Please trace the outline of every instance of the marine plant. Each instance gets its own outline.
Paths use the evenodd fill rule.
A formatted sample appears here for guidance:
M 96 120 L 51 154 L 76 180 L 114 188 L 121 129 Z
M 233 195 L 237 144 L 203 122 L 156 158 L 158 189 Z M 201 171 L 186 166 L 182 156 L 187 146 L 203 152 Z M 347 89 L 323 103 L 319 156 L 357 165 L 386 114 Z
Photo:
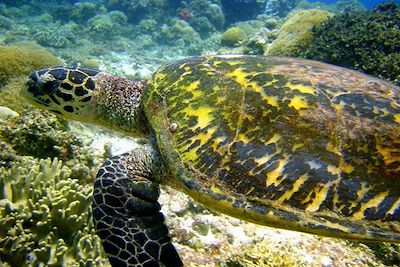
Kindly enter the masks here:
M 371 11 L 367 12 L 355 12 L 340 14 L 326 21 L 312 31 L 316 37 L 306 51 L 300 54 L 308 58 L 320 60 L 342 66 L 351 68 L 400 84 L 400 10 L 398 5 L 394 2 L 382 4 Z
M 319 25 L 333 15 L 333 14 L 327 11 L 319 10 L 313 9 L 315 10 L 304 10 L 298 11 L 292 14 L 282 26 L 278 34 L 277 38 L 266 51 L 266 55 L 277 56 L 275 55 L 284 56 L 295 56 L 301 53 L 310 44 L 314 37 L 312 30 L 315 26 Z

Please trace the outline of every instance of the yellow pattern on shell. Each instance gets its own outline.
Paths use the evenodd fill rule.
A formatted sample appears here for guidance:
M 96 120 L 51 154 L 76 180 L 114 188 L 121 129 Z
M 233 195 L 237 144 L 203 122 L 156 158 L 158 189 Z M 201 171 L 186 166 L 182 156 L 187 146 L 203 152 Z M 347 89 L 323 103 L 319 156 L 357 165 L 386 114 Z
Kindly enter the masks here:
M 289 82 L 284 86 L 286 86 L 292 90 L 297 90 L 302 93 L 305 94 L 317 95 L 317 90 L 316 88 L 312 86 L 308 86 L 300 84 L 294 84 L 290 82 Z
M 371 116 L 378 120 L 388 117 L 392 120 L 399 120 L 393 112 L 398 106 L 374 97 L 362 99 L 361 87 L 357 82 L 362 78 L 355 76 L 353 84 L 352 78 L 343 74 L 358 91 L 354 92 L 349 85 L 342 85 L 342 79 L 329 78 L 329 67 L 320 66 L 316 62 L 316 67 L 308 68 L 301 64 L 286 70 L 287 59 L 273 59 L 273 64 L 251 57 L 216 58 L 212 56 L 185 63 L 181 73 L 173 66 L 168 72 L 174 79 L 166 79 L 157 87 L 162 88 L 167 105 L 168 123 L 176 122 L 180 127 L 171 134 L 171 143 L 183 165 L 192 170 L 187 177 L 177 178 L 190 188 L 186 190 L 196 199 L 211 207 L 235 216 L 263 224 L 280 225 L 281 220 L 290 229 L 308 228 L 305 231 L 364 239 L 389 239 L 391 226 L 373 220 L 374 227 L 382 227 L 382 233 L 374 233 L 367 220 L 370 212 L 364 213 L 367 208 L 383 209 L 381 203 L 390 203 L 385 213 L 395 212 L 400 201 L 392 196 L 393 192 L 382 194 L 373 185 L 360 183 L 364 179 L 371 183 L 370 173 L 376 172 L 378 163 L 390 164 L 394 159 L 389 147 L 374 147 L 375 141 L 367 128 L 357 123 L 360 118 Z M 271 210 L 261 212 L 259 205 L 251 212 L 248 201 L 269 206 Z M 354 225 L 366 224 L 364 231 L 358 231 Z M 368 159 L 371 152 L 377 157 Z M 200 175 L 199 179 L 192 179 L 193 175 Z M 386 161 L 380 160 L 382 155 L 386 156 Z M 179 160 L 167 164 L 180 164 Z M 199 186 L 191 188 L 193 182 Z M 378 238 L 372 234 L 383 236 Z
M 400 114 L 394 114 L 394 120 L 395 122 L 400 124 Z
M 306 181 L 308 180 L 308 174 L 303 174 L 295 180 L 291 189 L 284 192 L 284 193 L 277 201 L 278 203 L 282 203 L 287 200 L 288 200 L 292 197 L 294 193 L 298 192 L 305 182 Z
M 364 218 L 365 214 L 363 213 L 369 208 L 377 208 L 377 207 L 389 194 L 388 190 L 377 194 L 366 202 L 367 203 L 361 203 L 361 206 L 359 210 L 353 214 L 352 218 L 353 217 L 356 219 L 360 219 Z
M 297 96 L 297 95 L 290 99 L 290 102 L 289 107 L 292 107 L 298 110 L 304 109 L 308 107 L 308 103 L 306 99 L 305 101 L 305 98 L 301 96 Z

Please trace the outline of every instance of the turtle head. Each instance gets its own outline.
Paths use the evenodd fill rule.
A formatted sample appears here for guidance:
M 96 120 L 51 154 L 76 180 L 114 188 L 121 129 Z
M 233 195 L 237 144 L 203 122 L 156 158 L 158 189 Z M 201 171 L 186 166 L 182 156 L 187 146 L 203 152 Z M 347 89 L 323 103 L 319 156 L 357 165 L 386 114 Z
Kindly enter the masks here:
M 141 136 L 148 133 L 143 117 L 140 102 L 140 96 L 143 89 L 147 83 L 146 81 L 134 81 L 112 75 L 98 70 L 76 67 L 68 67 L 58 66 L 32 72 L 29 77 L 27 84 L 21 91 L 21 95 L 27 98 L 35 105 L 53 112 L 67 118 L 95 124 L 109 128 L 136 136 Z
M 91 69 L 58 66 L 31 72 L 27 85 L 21 92 L 22 95 L 26 97 L 35 105 L 61 115 L 67 118 L 76 119 L 80 119 L 88 114 L 88 107 L 93 96 L 96 86 L 95 77 L 100 71 Z

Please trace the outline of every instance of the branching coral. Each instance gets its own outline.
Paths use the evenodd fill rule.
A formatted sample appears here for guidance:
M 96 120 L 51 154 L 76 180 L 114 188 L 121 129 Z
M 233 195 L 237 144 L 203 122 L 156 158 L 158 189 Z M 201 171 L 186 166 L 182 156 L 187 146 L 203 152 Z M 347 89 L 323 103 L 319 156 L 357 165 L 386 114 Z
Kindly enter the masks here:
M 33 35 L 34 39 L 40 44 L 47 47 L 62 48 L 64 48 L 75 42 L 75 39 L 71 32 L 65 30 L 59 27 L 53 27 L 41 30 L 36 30 Z
M 97 39 L 100 36 L 105 37 L 114 36 L 112 35 L 120 34 L 123 26 L 127 23 L 127 18 L 123 12 L 117 11 L 113 11 L 108 13 L 100 15 L 97 15 L 88 21 L 89 28 L 90 32 L 89 33 L 93 35 L 97 35 Z
M 92 229 L 91 211 L 90 207 L 92 187 L 90 184 L 80 184 L 79 180 L 69 178 L 72 171 L 57 159 L 36 159 L 29 157 L 19 157 L 10 168 L 0 167 L 0 198 L 0 213 L 1 217 L 0 224 L 0 259 L 14 266 L 21 266 L 25 265 L 36 266 L 42 264 L 58 266 L 70 266 L 78 263 L 82 266 L 97 266 L 106 262 L 102 251 L 99 238 L 93 234 Z

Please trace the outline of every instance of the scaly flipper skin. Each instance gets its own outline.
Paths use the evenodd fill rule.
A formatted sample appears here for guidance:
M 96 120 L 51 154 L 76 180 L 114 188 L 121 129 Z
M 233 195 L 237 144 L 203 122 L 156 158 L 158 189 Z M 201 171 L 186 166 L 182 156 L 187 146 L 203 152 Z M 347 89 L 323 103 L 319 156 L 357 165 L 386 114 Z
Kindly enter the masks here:
M 133 266 L 137 267 L 164 266 L 172 266 L 177 267 L 183 265 L 168 235 L 168 230 L 164 222 L 164 217 L 160 210 L 160 206 L 158 202 L 159 193 L 159 186 L 154 180 L 151 169 L 152 163 L 152 150 L 150 146 L 144 146 L 133 151 L 107 160 L 97 175 L 93 196 L 93 212 L 96 231 L 102 240 L 104 248 L 108 256 L 112 266 Z

